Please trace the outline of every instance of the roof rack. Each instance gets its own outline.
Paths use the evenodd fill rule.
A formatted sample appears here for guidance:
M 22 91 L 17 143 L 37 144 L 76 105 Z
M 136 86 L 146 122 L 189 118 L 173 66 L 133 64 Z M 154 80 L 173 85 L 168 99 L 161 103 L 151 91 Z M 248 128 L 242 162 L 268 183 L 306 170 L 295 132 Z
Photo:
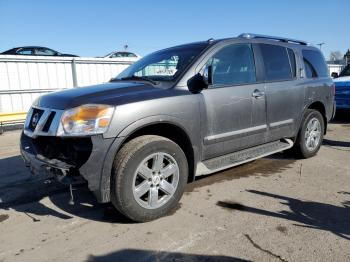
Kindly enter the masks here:
M 285 42 L 294 43 L 302 45 L 311 45 L 308 42 L 299 40 L 286 38 L 274 36 L 263 35 L 248 33 L 243 33 L 238 36 L 240 38 L 245 38 L 250 39 L 254 38 L 267 39 L 277 41 Z

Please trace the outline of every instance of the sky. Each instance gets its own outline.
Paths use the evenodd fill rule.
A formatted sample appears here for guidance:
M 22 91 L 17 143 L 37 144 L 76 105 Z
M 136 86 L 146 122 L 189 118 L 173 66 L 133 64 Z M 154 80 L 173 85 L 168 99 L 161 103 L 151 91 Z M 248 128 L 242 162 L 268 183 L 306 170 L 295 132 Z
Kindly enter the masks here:
M 34 45 L 46 46 L 63 53 L 69 53 L 81 56 L 102 56 L 116 50 L 122 50 L 125 44 L 129 45 L 128 50 L 144 55 L 157 50 L 175 45 L 214 38 L 234 37 L 244 32 L 281 36 L 305 40 L 315 45 L 319 43 L 326 43 L 321 47 L 327 59 L 330 51 L 340 51 L 343 55 L 350 46 L 350 35 L 348 31 L 350 0 L 296 0 L 292 1 L 282 0 L 246 0 L 242 1 L 228 0 L 202 1 L 188 0 L 158 1 L 144 0 L 111 1 L 103 0 L 0 0 L 0 52 L 17 46 Z

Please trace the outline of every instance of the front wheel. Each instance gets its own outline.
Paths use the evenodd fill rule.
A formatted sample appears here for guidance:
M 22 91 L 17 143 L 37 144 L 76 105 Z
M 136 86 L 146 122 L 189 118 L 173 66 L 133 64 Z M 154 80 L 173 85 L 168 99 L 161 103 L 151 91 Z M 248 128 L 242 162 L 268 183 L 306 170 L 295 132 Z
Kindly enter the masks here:
M 322 143 L 324 131 L 324 121 L 323 117 L 319 111 L 311 109 L 308 109 L 305 114 L 303 118 L 302 124 L 297 137 L 294 148 L 294 152 L 300 157 L 304 158 L 308 158 L 314 156 L 319 150 Z
M 139 222 L 146 222 L 160 217 L 166 214 L 175 207 L 182 195 L 187 182 L 188 172 L 188 166 L 186 156 L 180 147 L 172 141 L 163 137 L 151 135 L 146 135 L 133 139 L 124 145 L 115 158 L 113 174 L 112 173 L 111 198 L 112 204 L 123 214 L 133 220 Z

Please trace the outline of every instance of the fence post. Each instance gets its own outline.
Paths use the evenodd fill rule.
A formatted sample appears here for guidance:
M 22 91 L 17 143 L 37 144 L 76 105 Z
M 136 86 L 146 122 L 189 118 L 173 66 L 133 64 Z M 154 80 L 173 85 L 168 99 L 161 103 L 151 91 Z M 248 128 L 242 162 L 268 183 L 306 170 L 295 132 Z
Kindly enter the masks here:
M 71 64 L 72 73 L 73 87 L 77 87 L 78 86 L 77 81 L 76 66 L 76 62 L 74 58 L 73 57 Z

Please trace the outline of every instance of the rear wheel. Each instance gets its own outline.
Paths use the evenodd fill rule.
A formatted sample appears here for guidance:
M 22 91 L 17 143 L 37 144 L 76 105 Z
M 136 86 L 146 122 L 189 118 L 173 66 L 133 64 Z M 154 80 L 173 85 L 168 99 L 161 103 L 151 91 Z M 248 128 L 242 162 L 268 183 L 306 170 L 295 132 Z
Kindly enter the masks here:
M 125 144 L 116 156 L 112 178 L 111 200 L 114 206 L 123 214 L 133 220 L 139 222 L 149 221 L 160 217 L 166 214 L 175 207 L 182 195 L 187 182 L 188 172 L 188 167 L 186 157 L 184 153 L 178 145 L 172 141 L 163 137 L 150 135 L 146 135 L 134 139 Z
M 324 131 L 324 121 L 323 117 L 319 111 L 311 109 L 308 109 L 305 114 L 303 118 L 302 124 L 297 137 L 293 150 L 297 156 L 304 158 L 308 158 L 314 156 L 319 150 L 322 143 Z

